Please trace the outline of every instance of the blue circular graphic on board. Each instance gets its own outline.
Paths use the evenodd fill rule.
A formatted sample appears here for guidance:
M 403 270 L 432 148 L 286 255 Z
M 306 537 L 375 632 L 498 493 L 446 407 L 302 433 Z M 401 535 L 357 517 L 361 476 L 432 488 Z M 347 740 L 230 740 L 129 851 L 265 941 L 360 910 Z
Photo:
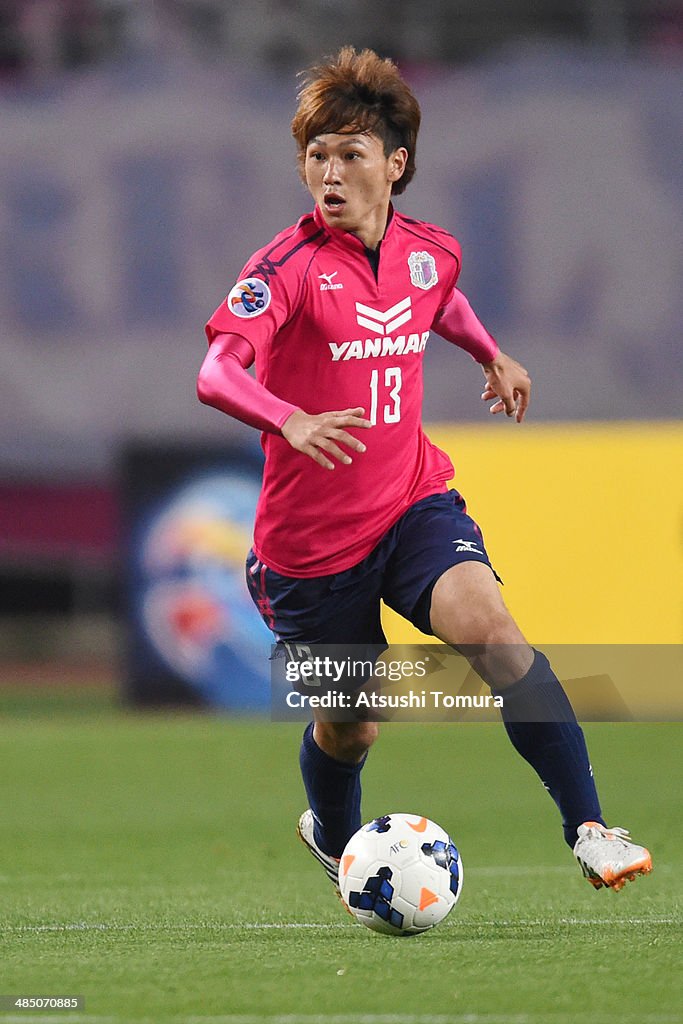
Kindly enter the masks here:
M 156 656 L 175 674 L 196 689 L 208 703 L 225 708 L 263 708 L 269 703 L 269 654 L 272 637 L 253 604 L 245 583 L 244 566 L 261 482 L 253 475 L 232 470 L 213 470 L 200 473 L 171 492 L 143 522 L 133 550 L 136 615 L 142 634 Z

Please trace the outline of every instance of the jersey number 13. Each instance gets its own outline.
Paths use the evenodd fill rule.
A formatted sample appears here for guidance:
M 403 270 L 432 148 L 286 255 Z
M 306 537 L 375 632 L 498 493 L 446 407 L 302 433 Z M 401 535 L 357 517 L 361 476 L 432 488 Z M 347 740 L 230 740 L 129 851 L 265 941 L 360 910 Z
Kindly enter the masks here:
M 401 367 L 387 367 L 384 371 L 383 390 L 382 398 L 386 397 L 391 400 L 391 404 L 383 404 L 381 410 L 383 422 L 388 423 L 394 423 L 400 421 L 401 411 L 401 403 L 400 392 L 402 383 Z M 378 412 L 380 383 L 379 385 L 380 372 L 375 368 L 371 373 L 370 383 L 371 401 L 369 421 L 374 425 L 378 423 Z

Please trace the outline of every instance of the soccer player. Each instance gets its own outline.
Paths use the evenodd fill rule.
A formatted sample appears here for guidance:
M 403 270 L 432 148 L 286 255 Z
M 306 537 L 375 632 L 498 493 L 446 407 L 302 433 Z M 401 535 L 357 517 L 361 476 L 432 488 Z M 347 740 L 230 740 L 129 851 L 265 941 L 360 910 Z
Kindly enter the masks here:
M 565 837 L 591 884 L 620 889 L 628 878 L 651 871 L 650 853 L 630 841 L 627 831 L 605 827 L 584 739 L 566 695 L 544 655 L 530 647 L 503 602 L 478 525 L 468 516 L 462 496 L 445 486 L 455 472 L 447 455 L 430 442 L 421 426 L 422 364 L 431 329 L 480 363 L 485 380 L 482 398 L 521 424 L 529 403 L 530 379 L 524 367 L 500 350 L 456 286 L 461 266 L 460 245 L 447 231 L 397 212 L 390 198 L 403 192 L 413 177 L 421 109 L 393 62 L 346 46 L 333 58 L 309 70 L 292 124 L 302 176 L 316 207 L 248 259 L 238 281 L 207 323 L 209 349 L 197 380 L 200 400 L 262 431 L 265 465 L 252 549 L 247 558 L 247 582 L 258 609 L 278 642 L 383 646 L 380 599 L 424 631 L 463 651 L 495 693 L 504 695 L 503 721 L 514 748 L 532 765 L 561 812 Z M 341 850 L 360 825 L 361 771 L 378 731 L 377 722 L 314 721 L 304 731 L 299 762 L 310 806 L 299 819 L 298 833 L 336 885 Z M 256 380 L 246 372 L 255 361 Z

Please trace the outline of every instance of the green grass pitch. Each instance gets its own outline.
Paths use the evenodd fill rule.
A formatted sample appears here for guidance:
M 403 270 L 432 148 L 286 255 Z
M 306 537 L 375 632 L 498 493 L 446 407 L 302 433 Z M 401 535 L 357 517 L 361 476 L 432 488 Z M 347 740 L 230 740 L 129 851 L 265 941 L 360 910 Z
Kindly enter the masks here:
M 450 829 L 462 852 L 466 879 L 461 901 L 444 925 L 419 938 L 391 939 L 368 932 L 345 915 L 322 871 L 294 836 L 295 820 L 305 804 L 297 766 L 299 726 L 200 716 L 153 715 L 138 717 L 106 709 L 93 713 L 81 708 L 77 714 L 6 716 L 0 728 L 2 811 L 0 827 L 0 994 L 84 995 L 84 1013 L 0 1012 L 0 1024 L 23 1020 L 101 1024 L 138 1021 L 207 1024 L 666 1024 L 682 1021 L 680 928 L 683 857 L 679 835 L 683 725 L 592 725 L 586 729 L 609 823 L 627 826 L 654 851 L 655 871 L 617 894 L 589 887 L 562 841 L 558 814 L 529 767 L 517 757 L 497 725 L 387 725 L 365 768 L 364 818 L 398 810 L 425 814 Z

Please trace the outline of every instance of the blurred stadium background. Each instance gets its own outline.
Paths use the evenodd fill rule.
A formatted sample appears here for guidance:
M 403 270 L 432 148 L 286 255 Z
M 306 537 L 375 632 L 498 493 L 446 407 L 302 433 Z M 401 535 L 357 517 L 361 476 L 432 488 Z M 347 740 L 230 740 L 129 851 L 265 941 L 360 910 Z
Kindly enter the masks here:
M 416 178 L 399 206 L 451 229 L 464 245 L 463 289 L 500 343 L 530 369 L 536 389 L 529 426 L 486 422 L 477 367 L 434 337 L 426 361 L 425 420 L 456 460 L 458 485 L 484 528 L 510 604 L 530 637 L 538 643 L 679 643 L 681 639 L 681 427 L 683 8 L 680 0 L 509 0 L 504 4 L 483 0 L 251 0 L 7 0 L 0 9 L 0 325 L 0 707 L 65 700 L 214 703 L 223 708 L 263 707 L 268 697 L 263 666 L 269 642 L 240 579 L 258 484 L 258 440 L 255 433 L 198 404 L 193 383 L 204 352 L 203 323 L 229 289 L 246 256 L 311 205 L 297 178 L 289 130 L 297 70 L 344 43 L 371 47 L 398 60 L 424 108 Z M 390 617 L 392 640 L 413 635 Z

